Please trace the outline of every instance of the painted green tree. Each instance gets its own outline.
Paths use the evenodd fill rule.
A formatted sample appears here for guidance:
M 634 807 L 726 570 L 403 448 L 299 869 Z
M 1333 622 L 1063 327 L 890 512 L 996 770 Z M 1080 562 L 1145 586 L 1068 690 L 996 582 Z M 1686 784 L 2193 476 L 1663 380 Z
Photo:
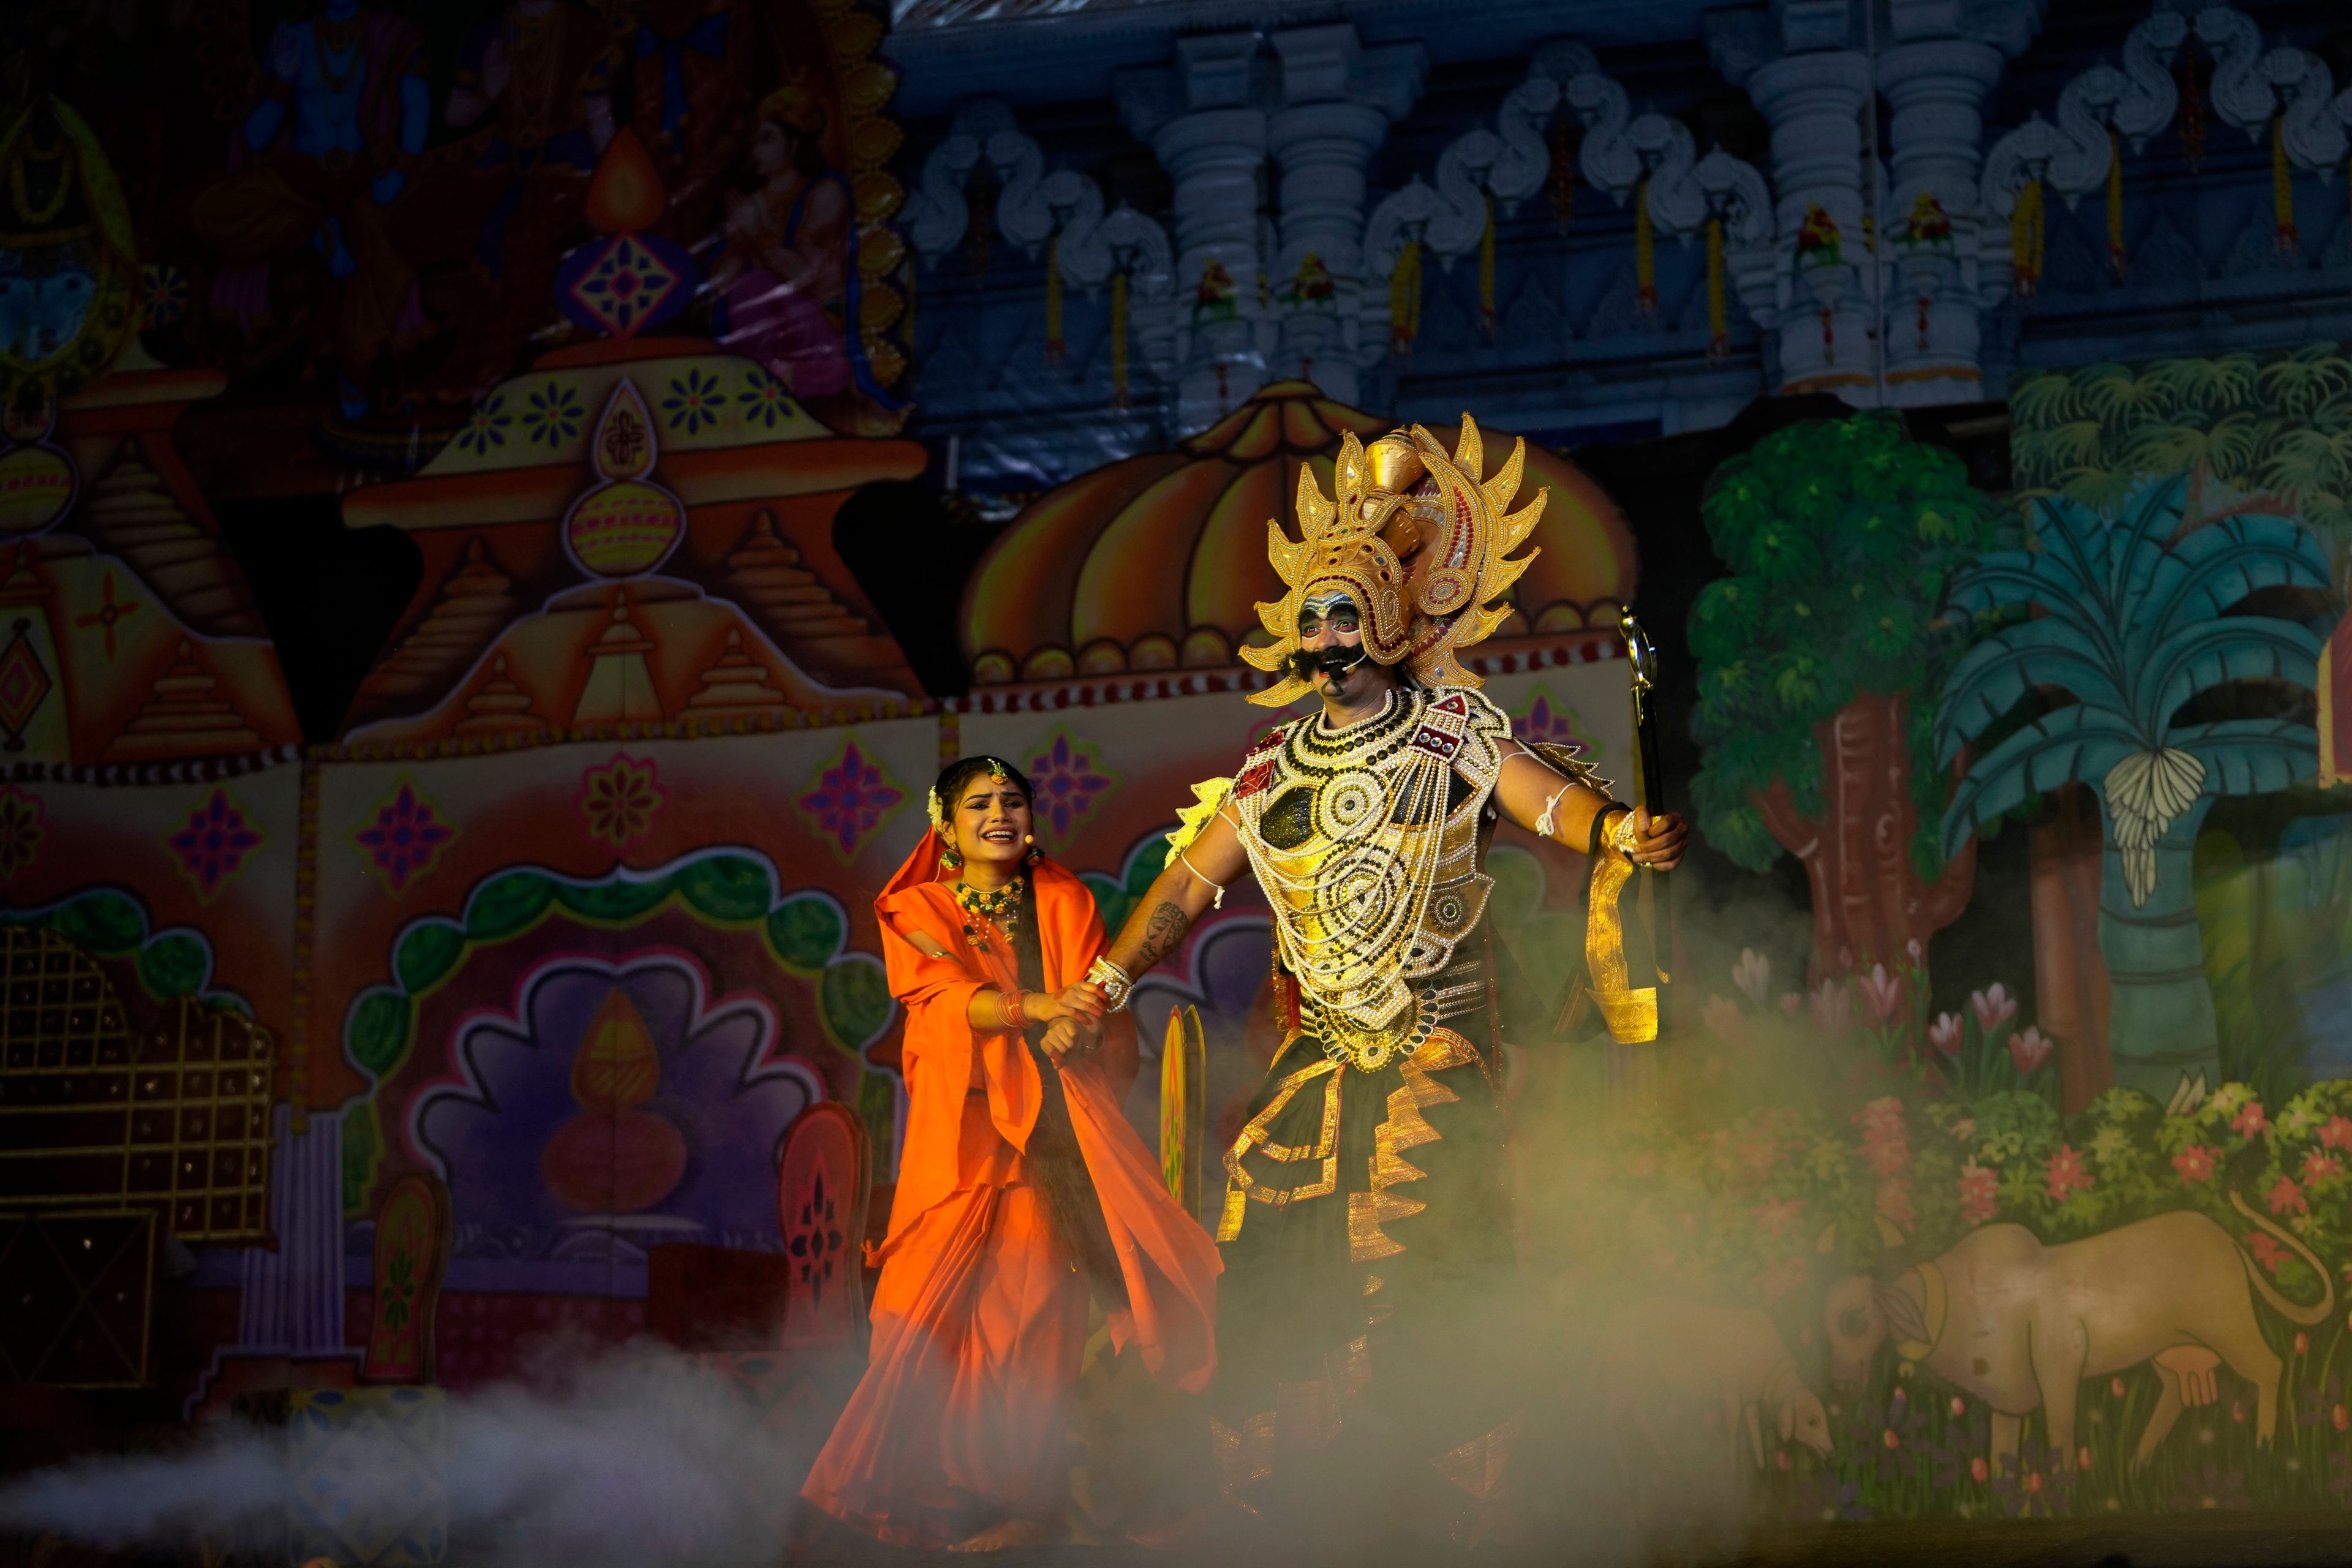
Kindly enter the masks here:
M 2032 795 L 2080 781 L 2099 794 L 2105 831 L 2098 939 L 2112 984 L 2110 1038 L 2116 1082 L 2167 1102 L 2182 1086 L 2220 1080 L 2217 1026 L 2194 898 L 2192 858 L 2198 828 L 2219 796 L 2278 792 L 2315 772 L 2316 733 L 2294 717 L 2212 717 L 2219 712 L 2287 709 L 2312 683 L 2322 638 L 2295 620 L 2233 611 L 2264 589 L 2326 587 L 2327 556 L 2313 534 L 2292 518 L 2237 513 L 2181 531 L 2189 476 L 2177 474 L 2134 489 L 2113 524 L 2078 501 L 2049 497 L 2035 503 L 2036 549 L 1991 554 L 1951 584 L 1952 612 L 2010 618 L 1954 668 L 1936 719 L 1937 757 L 1946 762 L 2027 702 L 2060 691 L 2072 700 L 2031 720 L 1972 761 L 1943 818 L 1942 843 L 1950 850 Z
M 1707 585 L 1694 606 L 1690 628 L 1701 693 L 1694 727 L 1705 755 L 1693 786 L 1702 834 L 1738 864 L 1760 872 L 1785 852 L 1798 856 L 1809 877 L 1813 918 L 1812 979 L 1852 966 L 1917 967 L 1928 936 L 1958 916 L 1974 883 L 1973 841 L 1945 847 L 1936 833 L 1949 787 L 1935 765 L 1927 708 L 1964 644 L 1968 628 L 1939 622 L 1937 610 L 1948 576 L 2003 540 L 2006 518 L 1969 484 L 1963 465 L 1948 452 L 1908 440 L 1898 416 L 1874 413 L 1785 428 L 1719 469 L 1702 505 L 1710 537 L 1731 574 Z
M 2021 497 L 2057 496 L 2111 510 L 2140 479 L 2186 470 L 2197 475 L 2192 511 L 2232 510 L 2237 497 L 2289 497 L 2299 518 L 2341 552 L 2352 542 L 2352 357 L 2342 343 L 2320 339 L 2277 350 L 2023 373 L 2011 380 L 2012 458 Z

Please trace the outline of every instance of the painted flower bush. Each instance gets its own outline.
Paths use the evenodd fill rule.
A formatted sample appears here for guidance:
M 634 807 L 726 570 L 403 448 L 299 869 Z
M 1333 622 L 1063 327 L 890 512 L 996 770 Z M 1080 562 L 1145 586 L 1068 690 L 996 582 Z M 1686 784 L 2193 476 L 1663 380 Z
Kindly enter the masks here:
M 1770 1519 L 2013 1517 L 2344 1506 L 2352 1500 L 2352 1342 L 2342 1299 L 2323 1322 L 2303 1327 L 2257 1302 L 2254 1316 L 2284 1365 L 2275 1445 L 2256 1444 L 2254 1388 L 2222 1366 L 2213 1402 L 2191 1405 L 2140 1468 L 2129 1461 L 2163 1390 L 2158 1371 L 2146 1363 L 2083 1384 L 2074 1452 L 2052 1449 L 2039 1412 L 2027 1417 L 2019 1458 L 1994 1462 L 1986 1405 L 1883 1348 L 1862 1391 L 1837 1391 L 1827 1380 L 1822 1301 L 1829 1281 L 1855 1272 L 1889 1279 L 1988 1225 L 2018 1225 L 2053 1247 L 2182 1209 L 2214 1220 L 2282 1297 L 2309 1306 L 2328 1293 L 2304 1254 L 2245 1218 L 2233 1194 L 2321 1259 L 2345 1296 L 2352 1273 L 2352 1080 L 2322 1081 L 2273 1103 L 2241 1082 L 2170 1110 L 2132 1089 L 2113 1089 L 2071 1117 L 2059 1110 L 2050 1043 L 2003 984 L 1987 984 L 1958 1010 L 1925 1015 L 1915 971 L 1878 967 L 1804 991 L 1776 989 L 1769 961 L 1748 951 L 1704 1005 L 1690 1091 L 1640 1115 L 1614 1115 L 1570 1156 L 1580 1192 L 1567 1243 L 1596 1290 L 1686 1295 L 1759 1307 L 1773 1318 L 1804 1379 L 1827 1403 L 1835 1449 L 1826 1459 L 1784 1441 L 1750 1494 L 1753 1509 Z M 1917 1047 L 1906 1036 L 1907 1009 L 1922 1009 Z

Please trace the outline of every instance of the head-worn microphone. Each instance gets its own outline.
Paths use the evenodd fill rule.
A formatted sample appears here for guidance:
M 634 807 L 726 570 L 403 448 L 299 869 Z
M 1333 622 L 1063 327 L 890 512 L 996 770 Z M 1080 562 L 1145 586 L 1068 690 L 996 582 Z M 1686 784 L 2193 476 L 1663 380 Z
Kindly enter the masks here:
M 1290 673 L 1298 679 L 1310 681 L 1314 672 L 1318 669 L 1332 677 L 1341 676 L 1364 662 L 1368 656 L 1362 646 L 1332 645 L 1318 652 L 1302 649 L 1294 652 L 1288 660 Z

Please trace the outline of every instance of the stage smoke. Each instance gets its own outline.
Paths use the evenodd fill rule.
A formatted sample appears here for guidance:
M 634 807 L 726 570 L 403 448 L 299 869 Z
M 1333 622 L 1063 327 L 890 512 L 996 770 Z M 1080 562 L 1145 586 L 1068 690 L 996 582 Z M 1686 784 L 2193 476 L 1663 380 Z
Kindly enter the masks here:
M 764 1429 L 757 1410 L 713 1375 L 675 1352 L 637 1346 L 599 1354 L 547 1352 L 529 1381 L 447 1397 L 444 1481 L 453 1555 L 503 1564 L 685 1565 L 774 1564 L 782 1553 L 799 1480 L 825 1432 Z M 236 1421 L 213 1426 L 180 1453 L 79 1460 L 0 1488 L 0 1529 L 58 1533 L 109 1549 L 189 1542 L 279 1555 L 293 1483 L 283 1460 L 284 1434 Z M 415 1460 L 392 1436 L 347 1435 L 339 1451 L 338 1485 L 354 1514 L 406 1512 Z

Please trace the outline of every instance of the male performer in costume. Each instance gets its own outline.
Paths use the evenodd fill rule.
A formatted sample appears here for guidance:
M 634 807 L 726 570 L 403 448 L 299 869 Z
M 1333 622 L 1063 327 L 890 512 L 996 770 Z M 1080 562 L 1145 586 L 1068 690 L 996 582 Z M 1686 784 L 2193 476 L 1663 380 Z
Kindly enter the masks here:
M 1469 1522 L 1496 1498 L 1521 1405 L 1512 1372 L 1528 1352 L 1500 1309 L 1516 1277 L 1497 1068 L 1496 979 L 1484 918 L 1490 881 L 1480 868 L 1497 816 L 1584 852 L 1664 870 L 1679 862 L 1688 829 L 1676 816 L 1643 820 L 1565 749 L 1524 745 L 1455 657 L 1509 614 L 1496 600 L 1533 557 L 1507 555 L 1534 528 L 1545 496 L 1514 513 L 1525 443 L 1487 479 L 1476 426 L 1466 417 L 1453 454 L 1418 426 L 1362 447 L 1347 436 L 1336 466 L 1336 505 L 1302 468 L 1296 543 L 1270 521 L 1270 556 L 1289 593 L 1259 611 L 1274 645 L 1244 655 L 1285 679 L 1251 700 L 1276 707 L 1313 693 L 1320 707 L 1265 733 L 1233 778 L 1199 785 L 1167 865 L 1088 980 L 1117 1008 L 1136 978 L 1176 949 L 1201 911 L 1244 870 L 1255 874 L 1272 907 L 1286 1037 L 1223 1163 L 1228 1180 L 1219 1235 L 1224 1257 L 1216 1436 L 1225 1495 L 1253 1510 L 1302 1506 L 1328 1520 L 1419 1519 L 1445 1527 Z M 1301 1494 L 1337 1484 L 1319 1507 Z

